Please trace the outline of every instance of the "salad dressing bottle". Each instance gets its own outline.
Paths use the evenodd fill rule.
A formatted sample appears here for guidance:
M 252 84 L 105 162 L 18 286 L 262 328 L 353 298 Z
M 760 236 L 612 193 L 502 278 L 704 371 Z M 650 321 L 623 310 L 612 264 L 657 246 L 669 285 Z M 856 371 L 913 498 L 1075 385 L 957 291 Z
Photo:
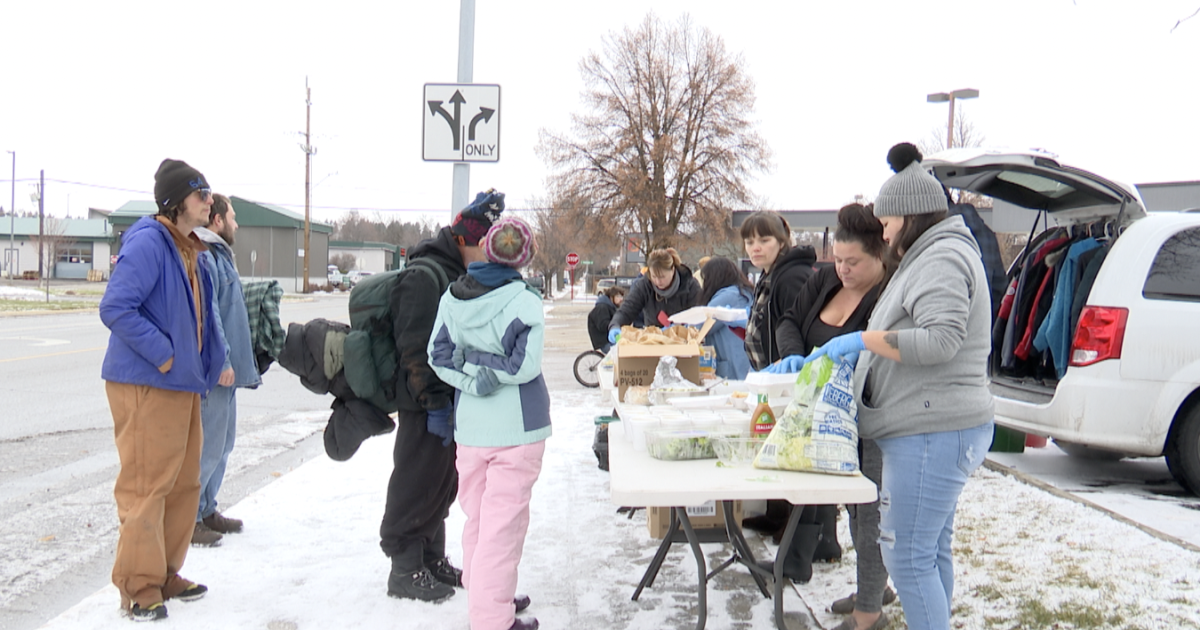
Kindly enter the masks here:
M 763 392 L 757 395 L 758 403 L 751 416 L 751 437 L 765 439 L 770 433 L 776 422 L 776 419 L 770 406 L 767 393 Z

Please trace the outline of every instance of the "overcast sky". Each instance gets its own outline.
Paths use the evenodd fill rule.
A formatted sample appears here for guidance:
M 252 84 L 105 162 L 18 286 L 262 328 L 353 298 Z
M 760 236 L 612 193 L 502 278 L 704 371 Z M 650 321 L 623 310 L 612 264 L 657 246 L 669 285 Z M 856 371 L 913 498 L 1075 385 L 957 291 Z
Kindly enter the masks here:
M 571 112 L 582 112 L 579 61 L 608 35 L 639 24 L 650 10 L 669 22 L 688 12 L 696 25 L 719 34 L 756 84 L 758 128 L 773 150 L 773 168 L 751 186 L 774 209 L 832 209 L 863 193 L 872 198 L 889 172 L 883 156 L 894 142 L 926 140 L 946 123 L 947 105 L 926 103 L 926 94 L 970 87 L 982 92 L 962 109 L 989 145 L 1050 150 L 1066 163 L 1131 183 L 1200 179 L 1200 81 L 1200 16 L 1171 28 L 1200 8 L 1200 0 L 1054 0 L 865 2 L 657 0 L 477 0 L 474 82 L 500 84 L 500 163 L 471 166 L 471 191 L 494 187 L 507 193 L 510 208 L 526 207 L 543 194 L 548 168 L 535 154 L 539 128 L 569 133 Z M 203 172 L 217 191 L 303 210 L 305 78 L 312 89 L 314 217 L 329 220 L 354 207 L 416 221 L 424 210 L 443 222 L 451 216 L 451 164 L 422 161 L 423 84 L 457 82 L 458 0 L 380 2 L 207 1 L 202 3 L 10 0 L 0 10 L 0 151 L 17 151 L 16 208 L 30 209 L 31 182 L 45 169 L 47 212 L 81 217 L 89 206 L 113 210 L 129 199 L 152 199 L 153 175 L 163 157 L 182 158 Z M 10 155 L 0 152 L 0 206 L 9 207 Z

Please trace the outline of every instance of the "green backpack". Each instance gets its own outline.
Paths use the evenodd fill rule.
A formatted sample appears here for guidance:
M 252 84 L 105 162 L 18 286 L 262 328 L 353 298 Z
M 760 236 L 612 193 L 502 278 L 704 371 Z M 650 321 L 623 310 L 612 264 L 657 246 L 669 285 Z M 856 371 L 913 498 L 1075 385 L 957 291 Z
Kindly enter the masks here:
M 344 342 L 344 367 L 347 383 L 358 397 L 366 400 L 385 412 L 395 411 L 395 373 L 397 366 L 392 316 L 390 309 L 390 296 L 400 275 L 409 269 L 418 270 L 429 275 L 438 287 L 438 295 L 443 294 L 449 285 L 449 279 L 442 267 L 424 257 L 407 261 L 403 268 L 369 276 L 358 282 L 351 291 L 349 302 L 349 313 L 351 329 Z

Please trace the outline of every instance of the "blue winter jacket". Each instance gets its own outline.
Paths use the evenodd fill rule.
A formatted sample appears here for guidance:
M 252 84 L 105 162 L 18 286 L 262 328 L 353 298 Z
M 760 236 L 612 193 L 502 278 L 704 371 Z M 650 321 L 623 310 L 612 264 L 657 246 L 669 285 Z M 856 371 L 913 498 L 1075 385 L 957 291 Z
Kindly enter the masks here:
M 111 332 L 108 348 L 102 364 L 102 379 L 109 381 L 205 394 L 217 383 L 227 350 L 215 328 L 216 320 L 212 306 L 212 283 L 207 265 L 197 264 L 204 312 L 203 351 L 196 346 L 197 313 L 184 262 L 169 231 L 153 217 L 142 217 L 125 232 L 118 260 L 99 308 L 100 319 Z M 172 367 L 164 374 L 157 368 L 173 358 Z
M 548 390 L 541 371 L 544 335 L 544 313 L 540 295 L 518 279 L 492 289 L 478 283 L 472 274 L 453 283 L 441 299 L 428 349 L 430 364 L 440 379 L 456 388 L 455 413 L 455 441 L 461 445 L 479 447 L 515 446 L 543 441 L 551 435 Z M 501 384 L 497 389 L 484 397 L 476 394 L 476 377 L 481 366 L 492 368 Z M 461 369 L 455 369 L 453 358 L 455 348 L 462 346 L 465 362 Z M 472 263 L 472 273 L 478 263 Z
M 735 380 L 744 380 L 751 368 L 743 339 L 738 337 L 724 322 L 716 321 L 706 337 L 705 344 L 715 347 L 717 361 L 716 372 L 718 377 Z M 751 306 L 752 295 L 749 289 L 733 286 L 728 286 L 717 291 L 706 306 L 747 309 Z
M 247 308 L 242 286 L 230 247 L 221 236 L 206 228 L 198 228 L 193 231 L 210 249 L 200 256 L 210 268 L 215 298 L 217 323 L 216 329 L 228 349 L 228 354 L 221 370 L 233 367 L 235 375 L 233 387 L 257 387 L 261 382 L 252 342 Z

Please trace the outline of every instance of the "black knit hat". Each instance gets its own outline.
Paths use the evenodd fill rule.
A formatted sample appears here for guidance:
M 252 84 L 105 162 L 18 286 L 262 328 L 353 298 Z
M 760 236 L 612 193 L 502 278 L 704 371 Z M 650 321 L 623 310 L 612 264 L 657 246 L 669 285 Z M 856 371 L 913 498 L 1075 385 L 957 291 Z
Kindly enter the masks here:
M 181 203 L 192 191 L 210 187 L 205 178 L 199 171 L 182 161 L 167 158 L 161 163 L 155 175 L 155 186 L 154 191 L 156 204 L 160 211 Z
M 460 212 L 455 218 L 450 229 L 461 244 L 468 246 L 477 246 L 500 216 L 505 208 L 504 193 L 490 189 L 483 192 L 478 193 L 474 201 Z

